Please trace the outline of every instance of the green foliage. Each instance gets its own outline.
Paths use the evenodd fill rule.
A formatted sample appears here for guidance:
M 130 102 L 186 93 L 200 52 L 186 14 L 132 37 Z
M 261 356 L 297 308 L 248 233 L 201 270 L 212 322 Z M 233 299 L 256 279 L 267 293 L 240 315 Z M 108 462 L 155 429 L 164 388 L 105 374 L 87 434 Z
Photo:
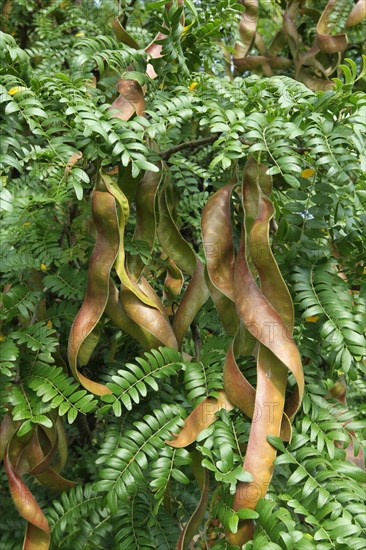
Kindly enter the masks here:
M 42 402 L 48 403 L 51 408 L 57 408 L 60 416 L 67 414 L 68 423 L 72 423 L 79 412 L 85 414 L 90 412 L 95 408 L 96 402 L 91 394 L 87 394 L 86 390 L 80 390 L 78 384 L 75 383 L 72 378 L 66 376 L 62 371 L 62 367 L 53 368 L 46 364 L 38 363 L 31 375 L 28 382 L 28 387 L 32 389 L 36 392 L 37 396 L 42 398 Z
M 306 523 L 311 527 L 312 536 L 316 548 L 322 548 L 349 547 L 362 548 L 364 543 L 365 525 L 361 515 L 364 514 L 363 489 L 360 485 L 364 478 L 364 472 L 359 468 L 344 461 L 345 452 L 341 449 L 335 449 L 334 455 L 321 451 L 313 446 L 308 446 L 310 439 L 305 433 L 295 434 L 290 446 L 275 460 L 277 464 L 288 465 L 288 476 L 287 483 L 289 488 L 288 493 L 279 495 L 279 500 L 287 506 L 287 510 L 292 510 L 297 514 L 303 515 Z M 331 432 L 335 438 L 339 437 L 338 432 Z
M 186 367 L 184 375 L 184 383 L 187 394 L 187 398 L 193 405 L 197 405 L 201 401 L 203 396 L 206 397 L 215 392 L 215 390 L 222 389 L 223 385 L 222 380 L 222 366 L 225 354 L 225 349 L 221 347 L 222 341 L 213 337 L 213 340 L 216 340 L 216 346 L 207 339 L 201 353 L 201 360 L 198 362 L 190 362 Z
M 146 415 L 140 420 L 133 423 L 132 429 L 128 430 L 118 440 L 116 449 L 108 457 L 105 461 L 103 467 L 99 472 L 100 481 L 95 484 L 96 489 L 107 492 L 107 502 L 113 514 L 118 510 L 118 500 L 125 500 L 126 496 L 135 494 L 141 489 L 145 479 L 144 473 L 148 466 L 148 459 L 156 459 L 160 449 L 164 447 L 164 440 L 172 438 L 172 434 L 176 433 L 177 428 L 183 423 L 179 413 L 183 413 L 175 406 L 170 406 L 162 404 L 162 408 L 154 410 L 153 414 Z
M 329 364 L 340 373 L 348 374 L 353 379 L 357 377 L 357 367 L 363 370 L 362 359 L 366 352 L 366 343 L 364 335 L 364 328 L 358 321 L 353 295 L 349 290 L 348 283 L 338 275 L 335 262 L 328 262 L 307 268 L 298 268 L 293 276 L 294 282 L 294 289 L 302 315 L 305 319 L 314 316 L 318 317 L 319 331 L 321 338 L 321 352 L 328 357 Z
M 244 546 L 245 550 L 259 549 L 264 547 L 271 550 L 288 549 L 301 546 L 304 550 L 317 548 L 313 541 L 313 537 L 307 533 L 304 533 L 296 529 L 296 523 L 288 509 L 281 507 L 277 508 L 275 502 L 260 500 L 256 508 L 260 518 L 258 522 L 259 528 L 254 538 L 253 542 L 249 542 Z
M 159 348 L 158 350 L 154 349 L 149 353 L 145 353 L 143 357 L 135 358 L 138 365 L 134 364 L 126 363 L 123 370 L 118 370 L 116 375 L 111 376 L 112 382 L 107 383 L 107 387 L 114 393 L 103 395 L 102 400 L 107 403 L 111 403 L 114 414 L 118 417 L 122 415 L 122 405 L 128 410 L 132 409 L 134 405 L 139 403 L 141 397 L 145 397 L 149 388 L 155 391 L 159 390 L 158 382 L 162 379 L 177 374 L 178 369 L 182 368 L 182 357 L 178 352 L 172 349 L 165 348 Z
M 68 548 L 70 544 L 76 544 L 78 548 L 85 548 L 89 537 L 91 536 L 100 543 L 105 533 L 105 528 L 100 536 L 98 529 L 103 526 L 103 520 L 108 519 L 108 513 L 102 507 L 102 497 L 95 492 L 89 484 L 84 487 L 79 486 L 67 493 L 63 493 L 61 499 L 54 504 L 48 515 L 53 532 L 53 540 L 55 548 Z
M 230 494 L 234 494 L 237 481 L 252 481 L 252 475 L 242 469 L 243 457 L 242 450 L 245 443 L 247 443 L 248 437 L 245 423 L 242 417 L 233 418 L 223 410 L 221 413 L 222 420 L 218 420 L 209 428 L 201 432 L 197 440 L 199 442 L 198 449 L 203 456 L 202 465 L 213 472 L 217 481 L 228 485 Z M 228 520 L 220 518 L 225 527 L 230 527 L 230 514 Z
M 161 450 L 158 458 L 151 464 L 151 469 L 150 474 L 151 480 L 150 484 L 151 488 L 154 492 L 154 496 L 157 502 L 154 507 L 154 514 L 158 511 L 163 501 L 166 492 L 170 483 L 174 480 L 185 485 L 190 485 L 190 479 L 178 468 L 190 464 L 191 460 L 188 452 L 184 449 L 175 449 L 171 447 L 166 447 Z

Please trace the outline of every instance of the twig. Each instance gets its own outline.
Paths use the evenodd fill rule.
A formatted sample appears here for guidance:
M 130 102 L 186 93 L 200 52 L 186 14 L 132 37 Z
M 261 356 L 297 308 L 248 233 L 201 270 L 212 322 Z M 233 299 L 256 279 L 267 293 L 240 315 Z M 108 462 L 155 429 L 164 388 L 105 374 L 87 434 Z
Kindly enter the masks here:
M 133 9 L 135 2 L 136 4 L 136 0 L 132 0 L 130 4 L 127 8 L 124 15 L 122 22 L 122 26 L 125 28 L 126 28 L 128 21 L 128 20 L 130 13 L 128 12 L 132 12 L 132 7 Z
M 91 445 L 92 443 L 92 432 L 88 423 L 87 418 L 84 414 L 79 414 L 76 420 L 76 424 L 79 434 L 81 444 L 87 444 Z
M 194 343 L 195 353 L 195 360 L 198 361 L 200 360 L 200 354 L 202 346 L 202 342 L 199 330 L 197 324 L 193 321 L 191 324 L 191 331 Z

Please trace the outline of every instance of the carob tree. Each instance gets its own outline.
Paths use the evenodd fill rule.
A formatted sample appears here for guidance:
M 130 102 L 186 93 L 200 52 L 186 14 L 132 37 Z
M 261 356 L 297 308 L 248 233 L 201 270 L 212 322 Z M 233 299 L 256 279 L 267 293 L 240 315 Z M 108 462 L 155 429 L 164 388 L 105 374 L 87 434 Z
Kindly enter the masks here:
M 365 220 L 365 61 L 361 56 L 366 2 L 324 1 L 317 6 L 306 0 L 194 2 L 130 3 L 121 15 L 111 3 L 60 2 L 16 3 L 6 1 L 2 15 L 3 29 L 19 38 L 21 49 L 10 34 L 2 34 L 2 126 L 5 130 L 1 160 L 5 173 L 2 190 L 6 250 L 0 350 L 4 358 L 1 374 L 6 393 L 2 398 L 1 450 L 12 501 L 27 524 L 23 548 L 210 548 L 363 548 L 365 531 L 360 481 L 364 481 L 362 438 L 364 425 L 345 404 L 348 382 L 355 407 L 365 387 L 358 374 L 365 371 L 365 293 L 362 236 Z M 40 484 L 62 493 L 61 501 L 50 500 L 46 515 L 35 498 Z M 79 447 L 67 442 L 63 416 L 72 424 L 77 417 L 79 436 L 67 426 L 72 441 L 79 439 Z M 66 471 L 73 481 L 60 476 L 67 462 L 68 446 L 73 454 Z M 68 363 L 75 380 L 67 375 L 65 339 L 68 333 Z M 8 528 L 3 537 L 4 548 L 13 548 Z M 87 471 L 77 471 L 75 465 L 82 457 Z

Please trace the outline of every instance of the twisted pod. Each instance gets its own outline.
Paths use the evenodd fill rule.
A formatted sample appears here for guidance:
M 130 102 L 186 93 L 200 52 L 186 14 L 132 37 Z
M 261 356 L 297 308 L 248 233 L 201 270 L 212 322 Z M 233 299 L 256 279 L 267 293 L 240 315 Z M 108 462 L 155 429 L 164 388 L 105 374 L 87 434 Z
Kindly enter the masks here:
M 292 301 L 271 250 L 269 236 L 269 225 L 275 211 L 269 197 L 272 186 L 271 178 L 266 175 L 266 168 L 250 157 L 245 167 L 241 192 L 244 220 L 239 248 L 235 256 L 230 208 L 231 195 L 235 185 L 228 185 L 218 191 L 209 199 L 202 216 L 202 230 L 208 273 L 215 293 L 234 304 L 237 318 L 232 317 L 233 326 L 238 328 L 227 353 L 224 368 L 224 389 L 219 398 L 208 398 L 201 402 L 186 420 L 182 430 L 170 444 L 176 447 L 186 446 L 194 441 L 200 431 L 216 420 L 215 413 L 222 408 L 229 410 L 236 406 L 251 418 L 256 410 L 256 417 L 252 423 L 243 468 L 252 475 L 252 481 L 238 483 L 234 499 L 234 509 L 248 508 L 255 509 L 258 500 L 265 495 L 272 477 L 276 450 L 267 440 L 268 436 L 281 436 L 285 441 L 291 438 L 290 420 L 297 411 L 303 396 L 304 382 L 300 356 L 292 337 L 293 321 L 293 308 Z M 254 353 L 257 360 L 257 383 L 254 389 L 237 365 L 236 355 Z M 229 542 L 240 546 L 253 537 L 253 520 L 243 520 L 236 533 L 227 533 Z M 288 370 L 294 375 L 297 386 L 285 404 Z
M 69 489 L 76 484 L 62 477 L 58 472 L 64 467 L 67 456 L 67 444 L 63 424 L 60 417 L 53 418 L 53 428 L 46 428 L 39 425 L 34 426 L 32 430 L 25 435 L 19 437 L 16 433 L 19 427 L 19 422 L 15 422 L 9 413 L 4 417 L 0 427 L 1 444 L 0 459 L 4 459 L 4 465 L 12 499 L 19 514 L 27 521 L 27 525 L 22 548 L 26 550 L 48 550 L 50 542 L 50 530 L 47 520 L 35 498 L 21 477 L 26 474 L 34 476 L 40 483 L 54 490 L 60 491 Z M 58 460 L 53 460 L 58 453 Z

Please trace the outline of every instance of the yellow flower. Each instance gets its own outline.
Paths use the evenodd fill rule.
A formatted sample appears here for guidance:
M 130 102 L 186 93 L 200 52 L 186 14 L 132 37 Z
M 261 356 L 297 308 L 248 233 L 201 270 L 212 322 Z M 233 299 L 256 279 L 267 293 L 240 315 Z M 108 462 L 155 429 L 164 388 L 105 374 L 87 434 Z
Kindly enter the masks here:
M 363 272 L 364 275 L 366 275 L 366 267 L 365 265 Z
M 306 169 L 301 173 L 301 177 L 306 178 L 304 179 L 308 179 L 310 178 L 314 175 L 316 171 L 313 169 Z
M 26 90 L 26 87 L 20 86 L 17 86 L 13 87 L 8 91 L 9 95 L 13 96 L 14 95 L 22 91 Z
M 306 317 L 305 320 L 306 322 L 315 323 L 319 318 L 319 316 L 308 316 L 310 317 Z
M 23 227 L 29 227 L 31 224 L 31 222 L 27 221 L 23 223 Z
M 196 82 L 192 82 L 189 86 L 189 90 L 192 91 L 197 87 L 198 83 Z
M 53 325 L 51 320 L 48 320 L 46 324 L 47 327 L 51 329 L 53 326 Z
M 192 25 L 190 25 L 192 24 L 188 25 L 183 28 L 182 35 L 183 37 L 186 34 Z
M 6 337 L 2 335 L 0 335 L 0 342 L 4 342 L 6 339 Z
M 40 267 L 42 271 L 46 271 L 47 270 L 47 266 L 43 263 L 41 263 Z
M 83 31 L 79 31 L 79 32 L 75 34 L 75 37 L 81 37 L 85 36 L 85 33 Z

